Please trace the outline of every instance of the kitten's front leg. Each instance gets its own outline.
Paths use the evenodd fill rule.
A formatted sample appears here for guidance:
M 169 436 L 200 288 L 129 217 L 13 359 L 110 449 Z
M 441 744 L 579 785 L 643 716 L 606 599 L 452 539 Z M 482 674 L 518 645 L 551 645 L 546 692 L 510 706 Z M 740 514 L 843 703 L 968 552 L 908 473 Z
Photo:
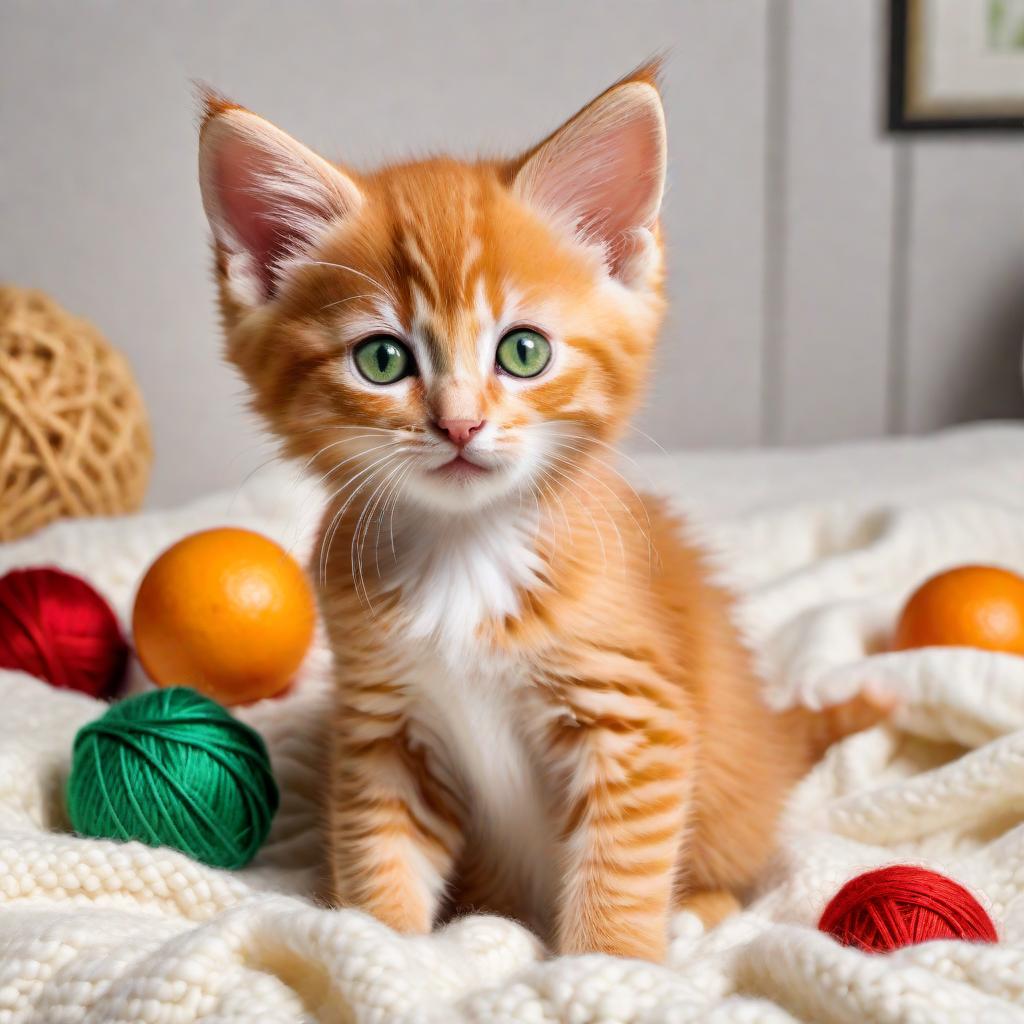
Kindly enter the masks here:
M 594 710 L 594 701 L 583 701 L 588 707 L 575 710 L 577 724 L 562 727 L 557 741 L 562 751 L 568 799 L 563 836 L 563 890 L 556 921 L 556 950 L 563 955 L 596 952 L 661 961 L 665 955 L 669 919 L 688 813 L 693 743 L 679 719 L 615 692 L 608 711 Z
M 399 932 L 429 933 L 461 839 L 458 821 L 444 792 L 431 776 L 425 763 L 408 748 L 402 722 L 391 715 L 371 715 L 348 706 L 339 712 L 338 727 L 332 737 L 328 838 L 334 901 L 364 910 Z

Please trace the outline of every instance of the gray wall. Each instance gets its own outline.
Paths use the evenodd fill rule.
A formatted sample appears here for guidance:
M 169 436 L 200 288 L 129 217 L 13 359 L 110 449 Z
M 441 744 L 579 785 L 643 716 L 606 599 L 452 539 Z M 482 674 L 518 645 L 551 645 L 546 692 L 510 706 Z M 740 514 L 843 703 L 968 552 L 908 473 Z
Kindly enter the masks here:
M 1017 353 L 1024 328 L 1024 150 L 1019 137 L 893 140 L 880 132 L 885 33 L 883 0 L 294 0 L 164 0 L 0 0 L 0 278 L 45 288 L 69 308 L 94 320 L 131 358 L 151 408 L 158 450 L 150 503 L 161 504 L 238 481 L 265 458 L 257 430 L 245 419 L 241 384 L 220 362 L 203 220 L 195 180 L 195 128 L 189 78 L 203 78 L 326 153 L 358 163 L 436 148 L 508 150 L 529 144 L 631 66 L 670 46 L 666 87 L 672 167 L 666 206 L 673 306 L 649 408 L 640 425 L 667 446 L 809 442 L 928 429 L 969 418 L 1023 414 Z

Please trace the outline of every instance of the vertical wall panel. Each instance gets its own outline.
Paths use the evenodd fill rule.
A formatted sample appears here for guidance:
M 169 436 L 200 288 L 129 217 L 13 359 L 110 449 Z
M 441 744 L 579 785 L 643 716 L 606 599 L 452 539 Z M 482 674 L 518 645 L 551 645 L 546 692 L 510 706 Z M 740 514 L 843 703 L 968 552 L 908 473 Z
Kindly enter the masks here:
M 779 260 L 776 325 L 777 393 L 772 399 L 775 414 L 767 422 L 770 442 L 820 442 L 852 437 L 881 435 L 886 431 L 889 360 L 890 274 L 893 198 L 893 146 L 880 129 L 881 92 L 884 82 L 885 0 L 816 0 L 812 3 L 789 3 L 784 96 L 783 179 L 779 194 L 768 201 L 783 201 L 782 236 L 769 242 L 768 260 Z
M 900 425 L 916 433 L 971 419 L 1024 416 L 1020 367 L 1024 320 L 1024 148 L 1018 138 L 963 138 L 954 139 L 925 139 L 915 142 L 911 157 L 910 217 L 907 280 L 905 422 Z
M 627 20 L 657 17 L 663 46 L 671 47 L 665 80 L 671 169 L 664 209 L 668 245 L 670 313 L 659 354 L 649 407 L 638 422 L 665 445 L 756 444 L 760 439 L 761 400 L 763 172 L 766 1 L 668 0 L 658 4 L 616 4 L 616 11 Z
M 764 198 L 762 252 L 763 321 L 761 361 L 762 392 L 761 409 L 761 442 L 768 443 L 778 442 L 784 386 L 782 350 L 784 342 L 784 288 L 786 264 L 783 253 L 787 230 L 788 140 L 789 49 L 791 0 L 770 0 L 766 27 L 766 64 L 764 118 Z
M 904 139 L 894 143 L 893 214 L 891 256 L 889 351 L 889 364 L 887 407 L 887 428 L 889 433 L 905 433 L 907 428 L 908 359 L 907 346 L 908 322 L 908 284 L 910 269 L 911 229 L 911 206 L 913 159 L 913 142 Z

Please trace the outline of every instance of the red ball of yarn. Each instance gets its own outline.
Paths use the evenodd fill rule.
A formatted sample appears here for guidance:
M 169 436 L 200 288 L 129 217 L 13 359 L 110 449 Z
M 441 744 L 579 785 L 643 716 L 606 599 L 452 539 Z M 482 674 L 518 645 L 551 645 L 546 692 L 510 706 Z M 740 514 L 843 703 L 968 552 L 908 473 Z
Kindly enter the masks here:
M 998 938 L 991 919 L 973 895 L 962 885 L 934 871 L 907 865 L 895 865 L 871 871 L 856 877 L 844 885 L 828 904 L 819 922 L 819 929 L 834 936 L 840 943 L 871 952 L 886 952 L 906 946 L 938 939 L 961 939 L 971 941 L 996 942 Z
M 62 688 L 72 689 L 97 697 L 105 697 L 114 693 L 123 679 L 128 659 L 128 648 L 116 617 L 106 600 L 82 579 L 58 569 L 45 567 L 15 570 L 0 578 L 0 668 L 20 670 Z

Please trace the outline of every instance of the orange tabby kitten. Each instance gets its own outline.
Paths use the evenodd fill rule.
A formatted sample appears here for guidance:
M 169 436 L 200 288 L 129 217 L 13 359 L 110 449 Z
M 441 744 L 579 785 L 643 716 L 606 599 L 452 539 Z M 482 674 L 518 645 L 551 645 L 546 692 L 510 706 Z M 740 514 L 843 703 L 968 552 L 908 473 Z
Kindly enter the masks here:
M 327 162 L 254 113 L 210 96 L 201 134 L 200 170 L 204 205 L 212 227 L 229 356 L 250 383 L 254 403 L 290 452 L 317 469 L 331 493 L 314 570 L 337 667 L 337 696 L 329 771 L 328 832 L 334 897 L 406 932 L 426 932 L 442 913 L 470 907 L 504 911 L 532 924 L 563 954 L 595 951 L 660 959 L 671 910 L 689 903 L 713 917 L 749 884 L 770 851 L 780 802 L 812 757 L 808 716 L 767 712 L 723 594 L 662 504 L 639 496 L 609 466 L 609 454 L 640 399 L 664 306 L 659 210 L 665 175 L 665 124 L 652 65 L 615 84 L 537 146 L 515 159 L 467 162 L 438 158 L 361 173 Z

